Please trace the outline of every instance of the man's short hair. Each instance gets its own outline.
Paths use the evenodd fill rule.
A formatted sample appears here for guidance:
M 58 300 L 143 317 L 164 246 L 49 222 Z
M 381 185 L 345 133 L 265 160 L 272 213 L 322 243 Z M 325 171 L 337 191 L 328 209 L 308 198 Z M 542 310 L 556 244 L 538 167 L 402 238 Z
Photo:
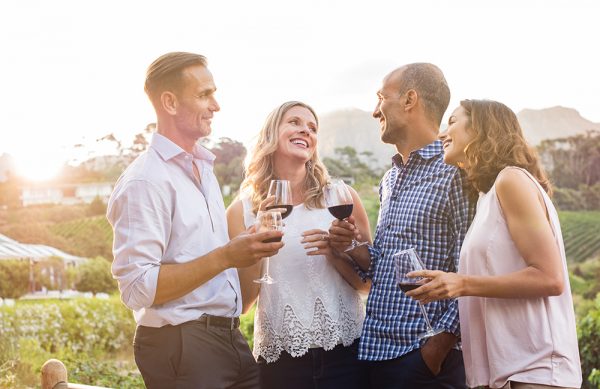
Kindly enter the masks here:
M 450 90 L 446 80 L 441 70 L 435 65 L 428 63 L 414 63 L 404 66 L 401 76 L 400 89 L 399 94 L 402 95 L 411 89 L 415 90 L 422 101 L 427 115 L 438 124 L 441 123 L 442 118 L 449 104 L 450 98 Z
M 174 93 L 181 91 L 184 83 L 184 75 L 183 70 L 188 67 L 196 65 L 207 66 L 207 62 L 206 57 L 198 54 L 186 52 L 172 52 L 163 55 L 156 59 L 147 69 L 144 90 L 154 105 L 156 105 L 163 91 L 171 91 Z

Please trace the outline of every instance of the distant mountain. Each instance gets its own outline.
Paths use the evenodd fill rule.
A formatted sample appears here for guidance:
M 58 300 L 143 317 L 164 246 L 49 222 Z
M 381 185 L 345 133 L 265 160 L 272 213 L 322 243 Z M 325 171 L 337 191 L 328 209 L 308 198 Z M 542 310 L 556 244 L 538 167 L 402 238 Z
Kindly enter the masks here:
M 322 115 L 320 120 L 319 151 L 321 157 L 335 157 L 335 148 L 339 147 L 350 146 L 359 152 L 368 151 L 372 152 L 378 166 L 385 167 L 390 165 L 390 159 L 396 152 L 392 145 L 383 144 L 380 139 L 380 129 L 379 122 L 372 117 L 371 113 L 357 109 L 346 109 L 332 112 Z M 584 119 L 575 109 L 558 106 L 541 110 L 525 109 L 520 111 L 517 115 L 526 137 L 532 145 L 536 145 L 545 139 L 552 139 L 570 136 L 593 129 L 600 130 L 600 124 Z
M 520 111 L 517 115 L 526 137 L 531 144 L 536 145 L 545 139 L 552 139 L 566 137 L 594 129 L 600 130 L 600 123 L 594 123 L 582 117 L 575 109 L 558 106 L 539 110 L 527 109 Z
M 349 109 L 331 112 L 320 116 L 319 144 L 319 151 L 321 158 L 326 157 L 335 158 L 335 148 L 349 146 L 353 147 L 359 153 L 365 151 L 372 153 L 378 167 L 390 166 L 391 162 L 391 158 L 396 152 L 395 147 L 391 145 L 382 143 L 380 139 L 380 126 L 378 121 L 372 117 L 370 113 L 357 109 Z

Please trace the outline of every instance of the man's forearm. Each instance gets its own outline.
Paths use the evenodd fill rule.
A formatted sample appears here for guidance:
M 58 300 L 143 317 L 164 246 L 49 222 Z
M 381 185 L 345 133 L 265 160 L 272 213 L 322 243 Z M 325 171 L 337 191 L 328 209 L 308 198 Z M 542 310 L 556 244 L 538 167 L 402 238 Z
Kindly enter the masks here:
M 181 297 L 189 293 L 201 285 L 210 280 L 223 271 L 227 269 L 220 257 L 219 249 L 216 249 L 203 256 L 186 263 L 178 264 L 161 264 L 159 273 L 156 292 L 153 305 L 163 304 Z

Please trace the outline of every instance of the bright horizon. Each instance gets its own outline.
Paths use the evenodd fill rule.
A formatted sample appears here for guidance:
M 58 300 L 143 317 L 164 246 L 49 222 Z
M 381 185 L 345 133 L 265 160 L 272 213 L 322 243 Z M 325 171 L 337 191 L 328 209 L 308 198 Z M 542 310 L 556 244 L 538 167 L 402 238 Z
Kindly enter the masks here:
M 576 109 L 586 119 L 600 123 L 600 84 L 596 26 L 600 12 L 600 3 L 589 0 L 562 1 L 556 0 L 509 1 L 427 0 L 412 5 L 397 1 L 308 1 L 301 3 L 276 0 L 249 2 L 214 2 L 207 4 L 177 0 L 167 3 L 152 0 L 143 3 L 110 1 L 96 2 L 26 0 L 0 3 L 0 49 L 3 55 L 0 76 L 0 83 L 4 88 L 0 101 L 3 124 L 0 153 L 8 153 L 15 159 L 19 172 L 29 178 L 48 178 L 69 160 L 86 158 L 95 146 L 95 140 L 111 132 L 126 145 L 156 117 L 142 89 L 146 67 L 158 56 L 169 51 L 191 51 L 206 55 L 218 89 L 217 98 L 222 108 L 213 121 L 213 138 L 229 137 L 248 144 L 260 128 L 266 115 L 277 105 L 288 100 L 301 100 L 313 106 L 320 115 L 339 109 L 354 108 L 371 111 L 376 103 L 375 94 L 384 75 L 407 62 L 433 62 L 443 70 L 453 92 L 449 112 L 464 98 L 488 98 L 503 102 L 517 112 L 525 108 L 540 109 L 559 105 Z

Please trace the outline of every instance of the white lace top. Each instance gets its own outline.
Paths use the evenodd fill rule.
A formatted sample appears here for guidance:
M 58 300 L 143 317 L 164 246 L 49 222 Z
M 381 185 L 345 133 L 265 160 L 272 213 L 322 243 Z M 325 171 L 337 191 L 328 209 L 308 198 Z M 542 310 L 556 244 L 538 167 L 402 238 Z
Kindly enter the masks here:
M 327 209 L 306 209 L 302 204 L 295 207 L 290 215 L 284 220 L 285 226 L 283 239 L 285 246 L 270 260 L 269 273 L 277 283 L 261 285 L 255 318 L 253 355 L 257 358 L 261 355 L 268 363 L 276 361 L 284 350 L 294 357 L 302 356 L 312 347 L 321 347 L 330 350 L 340 343 L 347 346 L 360 336 L 365 313 L 363 303 L 357 291 L 345 281 L 330 262 L 323 256 L 308 256 L 301 242 L 301 232 L 317 228 L 327 231 L 333 219 Z M 244 210 L 244 222 L 247 228 L 254 223 L 255 217 L 252 213 L 250 202 L 246 198 L 243 202 Z

